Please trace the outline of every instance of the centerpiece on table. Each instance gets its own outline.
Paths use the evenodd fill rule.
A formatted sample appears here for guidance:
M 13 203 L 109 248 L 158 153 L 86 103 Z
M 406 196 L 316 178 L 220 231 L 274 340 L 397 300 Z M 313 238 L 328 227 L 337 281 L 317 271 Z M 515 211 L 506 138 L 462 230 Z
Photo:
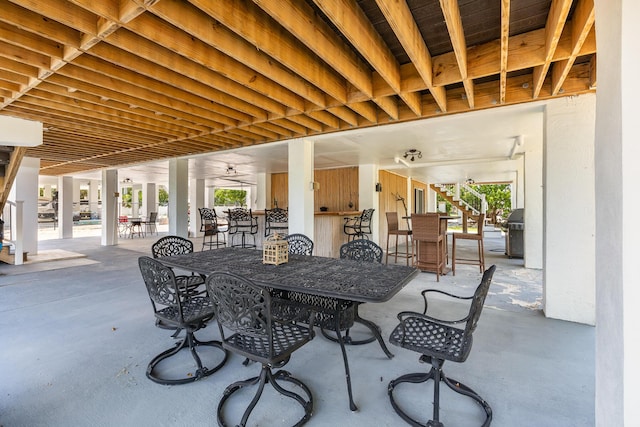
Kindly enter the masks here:
M 282 238 L 282 236 L 276 232 L 266 238 L 263 243 L 263 264 L 279 265 L 288 262 L 288 256 L 289 252 L 288 247 L 288 242 Z

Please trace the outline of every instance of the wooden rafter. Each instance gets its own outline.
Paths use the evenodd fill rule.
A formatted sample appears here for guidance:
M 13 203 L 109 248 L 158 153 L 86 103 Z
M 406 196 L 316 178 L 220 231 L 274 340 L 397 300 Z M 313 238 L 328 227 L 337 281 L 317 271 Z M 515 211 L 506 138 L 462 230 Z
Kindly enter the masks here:
M 552 95 L 558 94 L 566 77 L 571 69 L 583 45 L 593 26 L 595 18 L 594 0 L 579 0 L 575 9 L 573 23 L 571 30 L 572 46 L 570 57 L 561 61 L 554 63 L 552 71 Z
M 380 36 L 359 7 L 355 3 L 348 0 L 314 0 L 317 5 L 341 31 L 344 36 L 355 46 L 358 46 L 360 52 L 393 90 L 417 116 L 422 116 L 420 94 L 413 92 L 403 92 L 401 87 L 400 68 L 393 55 Z M 388 102 L 384 97 L 375 96 L 374 100 L 379 106 L 381 101 Z M 390 115 L 393 119 L 397 119 L 397 115 Z
M 509 0 L 488 3 L 439 0 L 439 9 L 422 2 L 402 0 L 188 0 L 0 0 L 0 114 L 41 121 L 47 129 L 42 146 L 27 149 L 29 155 L 41 158 L 42 169 L 52 175 L 238 147 L 407 120 L 424 119 L 435 116 L 593 91 L 596 86 L 596 48 L 593 0 L 542 0 L 519 0 L 517 7 Z M 548 15 L 522 17 L 523 10 L 548 8 Z M 500 38 L 478 37 L 483 34 L 500 34 Z
M 421 35 L 418 27 L 405 1 L 377 0 L 378 5 L 405 50 L 415 65 L 417 71 L 434 98 L 441 112 L 447 112 L 446 97 L 446 92 L 444 87 L 435 87 L 433 84 L 433 65 L 431 55 Z
M 552 2 L 545 29 L 545 49 L 544 64 L 534 67 L 533 74 L 533 99 L 538 98 L 543 85 L 564 28 L 567 17 L 571 6 L 572 0 L 553 0 Z
M 500 50 L 500 104 L 504 104 L 506 100 L 507 74 L 508 66 L 509 40 L 510 18 L 511 0 L 501 0 L 501 27 Z

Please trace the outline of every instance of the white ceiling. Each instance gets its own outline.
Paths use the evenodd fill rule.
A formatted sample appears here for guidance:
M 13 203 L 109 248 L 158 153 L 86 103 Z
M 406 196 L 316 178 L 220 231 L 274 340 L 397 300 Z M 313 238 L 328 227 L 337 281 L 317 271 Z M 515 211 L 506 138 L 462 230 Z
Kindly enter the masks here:
M 425 182 L 452 183 L 472 179 L 477 182 L 513 181 L 519 155 L 534 141 L 540 141 L 543 136 L 543 120 L 544 102 L 539 102 L 453 115 L 393 125 L 386 125 L 313 137 L 316 169 L 322 169 L 355 166 L 361 164 L 378 164 L 380 169 L 384 169 Z M 256 183 L 256 173 L 286 172 L 288 151 L 286 142 L 266 144 L 189 158 L 189 178 L 204 178 L 206 186 L 224 186 L 231 187 Z M 153 182 L 162 185 L 168 184 L 168 160 L 121 168 L 118 175 L 120 180 L 130 178 L 134 183 Z M 422 152 L 422 158 L 416 158 L 409 166 L 393 161 L 395 157 L 402 157 L 408 149 L 416 149 Z M 75 175 L 84 179 L 101 179 L 100 171 Z M 515 147 L 515 156 L 511 155 L 518 136 L 523 143 Z M 226 174 L 229 166 L 234 167 L 237 173 Z

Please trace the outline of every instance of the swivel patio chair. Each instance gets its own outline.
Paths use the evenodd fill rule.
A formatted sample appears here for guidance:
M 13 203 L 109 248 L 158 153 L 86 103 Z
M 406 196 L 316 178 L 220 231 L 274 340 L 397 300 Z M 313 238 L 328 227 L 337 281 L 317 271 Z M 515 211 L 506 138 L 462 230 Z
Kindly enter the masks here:
M 245 248 L 249 247 L 256 248 L 255 235 L 258 231 L 258 219 L 252 215 L 252 209 L 236 208 L 228 210 L 228 218 L 229 224 L 228 233 L 231 247 L 240 247 Z M 237 235 L 241 235 L 241 243 L 237 244 L 233 244 L 233 238 Z M 247 244 L 246 239 L 247 235 L 252 236 L 253 240 L 253 244 Z
M 189 383 L 213 374 L 223 366 L 227 358 L 227 352 L 219 341 L 201 341 L 196 338 L 194 333 L 205 326 L 214 317 L 214 310 L 211 300 L 206 296 L 185 293 L 178 283 L 172 270 L 156 260 L 149 257 L 143 256 L 138 261 L 141 274 L 148 292 L 156 319 L 167 325 L 176 329 L 184 329 L 186 333 L 184 339 L 171 348 L 162 352 L 152 359 L 147 368 L 146 374 L 148 378 L 155 382 L 168 385 Z M 184 375 L 192 366 L 182 366 L 178 369 L 167 367 L 170 358 L 176 355 L 183 349 L 188 349 L 195 362 L 195 372 Z M 201 346 L 210 346 L 220 349 L 221 357 L 212 368 L 205 367 L 197 350 Z M 175 371 L 179 371 L 180 375 L 170 375 Z
M 364 209 L 359 217 L 345 218 L 345 222 L 343 228 L 344 233 L 347 234 L 349 241 L 357 239 L 361 239 L 365 238 L 368 239 L 368 235 L 372 233 L 372 217 L 375 209 Z
M 388 264 L 388 259 L 391 254 L 395 257 L 394 263 L 397 262 L 399 256 L 406 259 L 407 266 L 409 264 L 409 260 L 413 258 L 413 251 L 411 243 L 412 230 L 407 229 L 403 230 L 399 229 L 398 212 L 386 212 L 387 226 L 387 236 L 386 251 L 385 264 Z M 399 252 L 398 245 L 399 236 L 405 236 L 405 252 Z M 393 252 L 389 252 L 389 241 L 391 236 L 395 236 L 395 247 Z
M 453 233 L 452 254 L 452 273 L 455 277 L 456 267 L 456 263 L 461 264 L 465 264 L 478 265 L 480 269 L 480 273 L 484 271 L 485 262 L 484 255 L 483 230 L 485 214 L 479 214 L 477 222 L 477 233 Z M 478 250 L 477 257 L 473 258 L 460 258 L 457 254 L 457 248 L 460 240 L 471 240 L 477 242 L 477 248 Z
M 314 242 L 310 238 L 303 234 L 297 233 L 286 235 L 285 239 L 288 243 L 288 249 L 290 254 L 295 254 L 311 256 L 313 251 L 314 246 Z
M 164 257 L 190 253 L 194 252 L 193 244 L 190 240 L 179 236 L 172 236 L 164 236 L 152 244 L 152 252 L 153 258 L 160 258 Z M 187 275 L 176 275 L 176 280 L 180 286 L 185 288 L 187 292 L 193 294 L 204 293 L 204 276 L 192 273 Z
M 313 338 L 313 313 L 305 322 L 312 326 L 304 326 L 295 322 L 281 322 L 272 317 L 272 305 L 280 304 L 273 301 L 267 290 L 254 284 L 248 279 L 228 273 L 213 273 L 207 277 L 206 285 L 209 296 L 213 304 L 221 335 L 223 348 L 262 364 L 260 375 L 242 381 L 238 381 L 226 387 L 217 409 L 217 419 L 220 426 L 230 425 L 225 422 L 224 406 L 228 399 L 236 392 L 247 386 L 257 385 L 257 391 L 243 414 L 239 423 L 234 421 L 233 425 L 246 426 L 249 417 L 259 401 L 266 383 L 270 383 L 277 392 L 296 401 L 304 409 L 304 416 L 294 425 L 301 426 L 311 417 L 313 408 L 313 397 L 308 387 L 285 370 L 272 372 L 272 368 L 281 368 L 289 361 L 293 352 L 301 347 Z M 296 386 L 285 389 L 280 384 L 283 380 Z M 282 419 L 278 416 L 277 422 L 282 424 Z
M 277 207 L 273 209 L 265 209 L 265 227 L 264 236 L 266 237 L 273 233 L 273 232 L 277 232 L 282 235 L 287 234 L 288 228 L 288 211 Z
M 198 208 L 201 221 L 201 225 L 200 230 L 203 234 L 202 251 L 207 247 L 210 249 L 222 246 L 226 246 L 226 241 L 224 233 L 227 229 L 226 225 L 222 226 L 219 222 L 219 219 L 214 208 Z M 222 240 L 220 240 L 220 236 L 222 236 Z M 215 236 L 215 242 L 213 239 Z
M 389 339 L 392 344 L 421 354 L 419 362 L 432 364 L 429 373 L 422 372 L 407 374 L 391 381 L 388 387 L 388 394 L 393 408 L 402 419 L 413 426 L 427 426 L 440 427 L 444 425 L 440 420 L 440 382 L 444 382 L 454 392 L 470 397 L 481 406 L 485 414 L 485 419 L 482 426 L 486 427 L 490 425 L 492 418 L 492 411 L 488 403 L 469 387 L 445 375 L 442 369 L 445 360 L 462 363 L 468 358 L 473 342 L 473 337 L 496 267 L 494 265 L 484 272 L 482 279 L 473 296 L 469 297 L 461 297 L 444 291 L 429 289 L 422 292 L 425 303 L 424 313 L 420 313 L 404 311 L 398 314 L 399 324 L 392 332 Z M 396 387 L 403 383 L 422 383 L 432 379 L 434 383 L 433 396 L 433 418 L 424 425 L 411 416 L 398 404 L 393 394 Z M 438 293 L 454 299 L 471 301 L 469 312 L 464 318 L 457 320 L 444 320 L 427 315 L 428 306 L 427 295 L 430 292 Z M 464 328 L 455 326 L 464 324 Z
M 364 239 L 358 239 L 343 244 L 340 249 L 340 258 L 361 262 L 369 262 L 382 263 L 383 253 L 382 248 L 372 241 Z M 372 332 L 372 336 L 361 339 L 354 339 L 350 328 L 346 329 L 344 339 L 344 344 L 357 345 L 361 345 L 370 343 L 377 340 L 385 353 L 389 358 L 394 357 L 387 348 L 382 338 L 380 327 L 373 322 L 359 316 L 358 307 L 364 303 L 354 302 L 354 322 L 362 324 Z M 328 332 L 325 328 L 321 328 L 322 334 L 330 340 L 337 342 L 338 340 L 333 334 Z

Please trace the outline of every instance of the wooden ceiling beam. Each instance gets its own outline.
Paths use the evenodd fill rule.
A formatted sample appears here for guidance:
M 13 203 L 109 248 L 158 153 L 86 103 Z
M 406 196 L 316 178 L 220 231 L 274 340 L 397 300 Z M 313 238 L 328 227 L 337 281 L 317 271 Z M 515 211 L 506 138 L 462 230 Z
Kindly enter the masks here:
M 570 57 L 561 61 L 555 62 L 552 69 L 552 94 L 555 95 L 559 93 L 562 85 L 573 65 L 594 24 L 595 18 L 594 0 L 579 0 L 573 14 L 571 32 L 572 46 Z
M 314 11 L 310 6 L 303 2 L 290 2 L 286 4 L 279 0 L 253 0 L 257 5 L 277 22 L 284 27 L 306 46 L 336 70 L 352 84 L 367 96 L 372 97 L 371 71 L 353 52 Z
M 314 0 L 315 3 L 340 31 L 388 84 L 392 89 L 409 107 L 419 117 L 421 113 L 421 104 L 417 95 L 410 92 L 403 92 L 400 77 L 400 67 L 392 53 L 380 35 L 369 21 L 356 2 L 345 0 Z M 378 104 L 386 113 L 390 102 L 382 97 L 372 97 L 374 102 L 383 101 L 383 105 Z
M 533 99 L 538 98 L 543 85 L 561 36 L 572 4 L 572 0 L 552 0 L 550 10 L 547 19 L 545 30 L 545 47 L 544 64 L 534 67 L 533 74 Z
M 163 83 L 202 97 L 216 104 L 224 106 L 262 120 L 267 119 L 267 112 L 261 106 L 270 108 L 272 112 L 284 115 L 286 109 L 283 105 L 219 75 L 172 52 L 166 52 L 174 61 L 167 61 L 162 63 L 152 62 L 142 58 L 140 54 L 136 55 L 127 50 L 120 49 L 114 45 L 103 43 L 93 48 L 89 53 L 106 61 L 127 69 L 133 73 L 140 73 L 148 77 Z M 227 83 L 232 83 L 226 86 L 227 92 L 218 89 L 215 82 L 220 80 L 220 87 Z M 234 93 L 229 85 L 239 90 Z M 236 95 L 247 95 L 240 100 Z M 133 35 L 125 32 L 118 32 L 122 34 Z M 109 41 L 113 41 L 114 35 Z M 236 94 L 232 95 L 228 92 Z
M 204 120 L 208 120 L 210 124 L 217 123 L 214 127 L 229 126 L 236 126 L 238 122 L 227 117 L 200 107 L 163 95 L 154 92 L 123 81 L 117 81 L 110 77 L 86 68 L 81 68 L 75 65 L 71 65 L 60 71 L 55 76 L 62 76 L 71 78 L 75 80 L 79 83 L 86 82 L 106 89 L 118 86 L 118 92 L 113 91 L 109 97 L 115 99 L 129 99 L 131 108 L 146 108 L 153 112 L 159 111 L 165 112 L 170 115 L 175 114 L 176 110 L 190 114 L 196 123 L 201 122 L 204 124 Z M 164 108 L 161 106 L 170 106 L 170 108 Z M 122 94 L 128 94 L 123 97 Z
M 461 79 L 465 89 L 467 102 L 472 110 L 475 104 L 474 97 L 474 89 L 473 80 L 469 78 L 468 71 L 467 47 L 461 17 L 457 0 L 440 0 L 441 7 L 449 33 L 450 38 L 457 61 Z
M 507 74 L 508 66 L 509 42 L 510 18 L 510 10 L 511 0 L 501 0 L 501 12 L 500 45 L 500 95 L 499 100 L 500 104 L 504 104 L 506 100 Z
M 292 71 L 318 88 L 343 103 L 346 102 L 346 83 L 343 77 L 328 66 L 270 17 L 249 0 L 220 0 L 213 3 L 207 0 L 190 0 L 190 2 L 229 29 L 253 45 L 257 49 L 267 54 L 280 63 L 287 64 Z
M 94 71 L 111 79 L 118 84 L 124 83 L 136 87 L 144 93 L 149 92 L 153 92 L 161 96 L 165 96 L 195 107 L 199 107 L 210 112 L 226 118 L 224 123 L 228 125 L 233 125 L 237 122 L 251 122 L 254 118 L 248 114 L 230 108 L 225 105 L 211 101 L 200 96 L 200 94 L 194 93 L 168 85 L 164 82 L 148 77 L 144 74 L 140 74 L 110 63 L 100 58 L 90 55 L 86 55 L 74 61 L 74 65 L 83 68 Z
M 203 13 L 194 7 L 178 0 L 164 0 L 155 5 L 152 9 L 153 13 L 193 36 L 197 37 L 212 47 L 252 69 L 256 73 L 261 75 L 300 96 L 320 108 L 325 107 L 325 97 L 324 93 L 279 63 L 274 61 L 271 57 L 234 33 L 209 16 Z M 250 87 L 256 84 L 256 79 L 246 79 L 241 81 Z
M 92 104 L 98 111 L 104 111 L 114 115 L 122 115 L 147 119 L 152 119 L 163 124 L 169 128 L 175 127 L 183 129 L 187 129 L 191 132 L 199 132 L 210 131 L 209 127 L 182 120 L 176 120 L 175 116 L 171 116 L 157 112 L 153 112 L 143 108 L 131 109 L 130 105 L 116 100 L 101 98 L 93 94 L 77 91 L 70 94 L 65 87 L 47 81 L 37 87 L 37 89 L 33 89 L 30 95 L 35 96 L 40 91 L 49 93 L 53 96 L 59 96 L 67 97 L 75 102 L 79 101 Z
M 433 64 L 431 55 L 421 34 L 406 1 L 382 0 L 376 0 L 376 2 L 407 54 L 410 58 L 420 76 L 436 101 L 441 111 L 447 112 L 446 99 L 445 87 L 437 87 L 433 85 Z
M 181 31 L 177 31 L 174 27 L 159 19 L 151 16 L 143 16 L 126 25 L 128 29 L 154 43 L 140 45 L 146 49 L 144 55 L 154 55 L 157 59 L 164 48 L 168 49 L 214 72 L 233 80 L 237 83 L 280 103 L 302 111 L 304 107 L 303 99 L 292 91 L 267 79 L 259 78 L 256 72 L 243 64 L 200 41 L 195 37 Z M 254 98 L 248 90 L 244 95 Z M 140 47 L 132 47 L 137 54 Z M 159 48 L 159 52 L 153 51 Z M 238 93 L 237 89 L 233 89 Z
M 128 121 L 134 124 L 140 124 L 143 128 L 146 126 L 150 129 L 159 128 L 169 133 L 187 135 L 195 131 L 180 125 L 180 122 L 169 123 L 157 119 L 162 116 L 154 115 L 148 115 L 134 114 L 130 111 L 121 111 L 98 104 L 85 101 L 79 98 L 73 98 L 62 95 L 54 94 L 44 90 L 40 87 L 32 90 L 28 96 L 38 99 L 44 105 L 50 101 L 55 102 L 60 105 L 63 111 L 72 111 L 66 109 L 76 107 L 82 109 L 87 116 L 97 118 L 104 117 L 105 119 L 124 120 Z

